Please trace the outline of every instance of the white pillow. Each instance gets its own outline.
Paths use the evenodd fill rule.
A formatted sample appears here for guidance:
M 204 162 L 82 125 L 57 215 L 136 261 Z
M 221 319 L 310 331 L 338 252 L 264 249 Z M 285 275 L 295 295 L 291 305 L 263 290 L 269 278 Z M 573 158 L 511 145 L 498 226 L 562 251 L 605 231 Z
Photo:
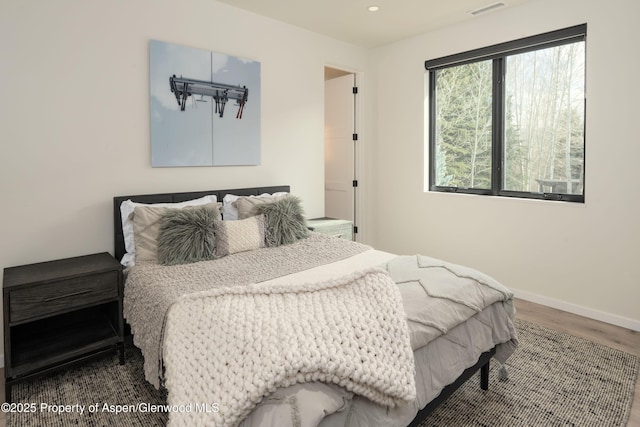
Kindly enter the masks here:
M 122 229 L 124 237 L 125 249 L 126 252 L 120 263 L 126 267 L 134 266 L 135 262 L 135 243 L 133 225 L 130 218 L 136 206 L 144 206 L 149 204 L 133 202 L 129 199 L 122 202 L 120 206 L 122 225 Z M 188 206 L 197 206 L 217 202 L 217 195 L 208 195 L 197 199 L 176 203 L 162 203 L 152 204 L 153 206 L 162 207 L 180 208 Z
M 265 233 L 265 220 L 264 215 L 259 215 L 240 220 L 230 221 L 216 221 L 215 225 L 216 243 L 216 257 L 222 257 L 236 253 L 262 248 L 266 246 Z
M 277 192 L 272 194 L 264 193 L 258 196 L 251 195 L 249 196 L 241 196 L 230 194 L 225 195 L 223 199 L 222 214 L 224 220 L 238 220 L 238 211 L 237 207 L 234 202 L 241 197 L 250 197 L 269 198 L 281 196 L 290 194 L 286 192 Z

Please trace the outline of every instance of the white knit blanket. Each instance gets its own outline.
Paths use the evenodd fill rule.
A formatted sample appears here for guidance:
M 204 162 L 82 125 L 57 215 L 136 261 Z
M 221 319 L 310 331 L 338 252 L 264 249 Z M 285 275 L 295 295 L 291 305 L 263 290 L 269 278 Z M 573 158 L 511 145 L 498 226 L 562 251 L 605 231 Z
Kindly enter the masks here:
M 130 325 L 134 338 L 134 344 L 141 349 L 144 357 L 145 379 L 159 389 L 162 372 L 161 352 L 167 312 L 172 305 L 185 295 L 211 289 L 246 285 L 261 282 L 351 257 L 356 254 L 369 250 L 368 246 L 344 239 L 338 239 L 315 233 L 309 237 L 290 245 L 266 248 L 238 253 L 214 260 L 181 265 L 165 266 L 156 263 L 142 262 L 138 263 L 128 272 L 124 293 L 124 317 Z
M 260 401 L 278 388 L 309 381 L 319 381 L 336 384 L 383 405 L 393 406 L 414 400 L 416 395 L 414 362 L 407 324 L 398 287 L 384 270 L 372 268 L 342 278 L 316 283 L 303 283 L 295 285 L 261 284 L 216 289 L 186 296 L 172 306 L 168 314 L 164 345 L 164 355 L 169 405 L 178 409 L 170 414 L 169 424 L 173 426 L 211 425 L 216 426 L 237 426 Z

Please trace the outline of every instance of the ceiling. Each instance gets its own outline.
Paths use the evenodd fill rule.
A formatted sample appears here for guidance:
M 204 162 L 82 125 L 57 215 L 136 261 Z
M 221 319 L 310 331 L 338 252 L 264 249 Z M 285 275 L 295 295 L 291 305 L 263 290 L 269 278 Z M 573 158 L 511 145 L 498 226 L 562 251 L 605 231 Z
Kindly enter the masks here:
M 363 47 L 375 47 L 453 24 L 475 19 L 469 12 L 498 3 L 505 5 L 484 13 L 491 13 L 533 0 L 314 0 L 218 0 L 224 3 L 340 40 Z M 376 12 L 370 12 L 367 8 L 372 5 L 377 5 L 380 9 Z

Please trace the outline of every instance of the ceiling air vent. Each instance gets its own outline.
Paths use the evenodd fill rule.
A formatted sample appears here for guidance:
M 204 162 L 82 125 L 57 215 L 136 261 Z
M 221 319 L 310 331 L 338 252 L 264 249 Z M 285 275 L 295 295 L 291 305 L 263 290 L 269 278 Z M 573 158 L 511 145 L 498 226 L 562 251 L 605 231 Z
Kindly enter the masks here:
M 470 15 L 477 16 L 502 7 L 506 6 L 506 3 L 502 2 L 497 2 L 479 8 L 468 12 Z

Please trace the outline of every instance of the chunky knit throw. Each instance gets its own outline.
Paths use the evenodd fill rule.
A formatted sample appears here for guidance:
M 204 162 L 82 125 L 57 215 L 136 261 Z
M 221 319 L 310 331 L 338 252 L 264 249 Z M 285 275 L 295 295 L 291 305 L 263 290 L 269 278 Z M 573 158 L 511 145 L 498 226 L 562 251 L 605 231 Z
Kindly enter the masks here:
M 214 260 L 182 265 L 165 266 L 152 262 L 139 262 L 128 271 L 124 294 L 124 317 L 130 325 L 134 338 L 134 344 L 141 349 L 144 357 L 145 379 L 159 389 L 162 372 L 162 344 L 167 312 L 172 305 L 185 295 L 217 288 L 246 285 L 261 282 L 347 258 L 370 249 L 368 246 L 343 239 L 337 239 L 313 232 L 309 238 L 301 240 L 294 244 L 260 249 L 238 253 Z
M 304 283 L 297 285 L 258 284 L 217 289 L 185 297 L 171 307 L 167 321 L 164 350 L 169 406 L 186 409 L 170 413 L 169 424 L 183 426 L 205 425 L 218 426 L 237 426 L 260 401 L 278 388 L 309 381 L 319 381 L 336 384 L 382 405 L 391 406 L 412 401 L 416 397 L 414 360 L 399 289 L 385 270 L 372 268 L 343 278 L 317 283 Z M 196 411 L 199 406 L 217 404 L 218 411 Z

